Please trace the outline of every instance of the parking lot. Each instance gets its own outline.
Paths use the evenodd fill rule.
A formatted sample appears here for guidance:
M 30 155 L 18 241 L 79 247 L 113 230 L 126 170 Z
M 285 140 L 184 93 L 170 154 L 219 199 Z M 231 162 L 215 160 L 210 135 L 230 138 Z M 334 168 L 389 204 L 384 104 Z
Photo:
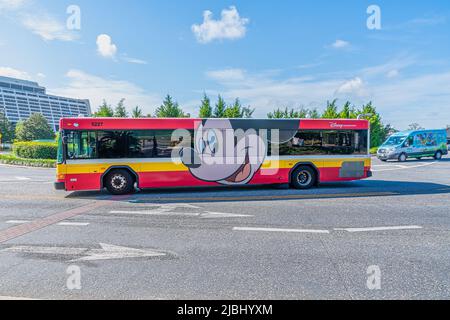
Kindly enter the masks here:
M 74 299 L 380 299 L 450 299 L 450 157 L 441 161 L 427 160 L 410 160 L 405 163 L 373 161 L 374 177 L 363 181 L 322 185 L 314 190 L 302 191 L 276 187 L 151 190 L 128 196 L 113 197 L 106 193 L 92 192 L 65 193 L 53 190 L 54 170 L 0 166 L 0 296 L 7 298 Z M 373 269 L 380 270 L 379 286 L 374 288 L 367 284 Z M 79 270 L 79 283 L 73 289 L 70 285 L 72 270 Z

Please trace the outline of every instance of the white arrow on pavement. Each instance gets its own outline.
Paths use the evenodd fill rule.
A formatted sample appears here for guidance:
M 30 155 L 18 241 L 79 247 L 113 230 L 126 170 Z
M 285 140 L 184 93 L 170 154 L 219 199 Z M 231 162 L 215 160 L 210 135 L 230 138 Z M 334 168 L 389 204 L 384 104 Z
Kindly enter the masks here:
M 101 249 L 77 248 L 55 247 L 29 246 L 14 246 L 3 250 L 0 252 L 21 253 L 52 255 L 71 256 L 83 256 L 79 258 L 71 260 L 71 262 L 82 261 L 112 260 L 115 259 L 139 258 L 152 257 L 157 257 L 166 256 L 166 253 L 152 249 L 138 249 L 101 243 L 100 242 Z

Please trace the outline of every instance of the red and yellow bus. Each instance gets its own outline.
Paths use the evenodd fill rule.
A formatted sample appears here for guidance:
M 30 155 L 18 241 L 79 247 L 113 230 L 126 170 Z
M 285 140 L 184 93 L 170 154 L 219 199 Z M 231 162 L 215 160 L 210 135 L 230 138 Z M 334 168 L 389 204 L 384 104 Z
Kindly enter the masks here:
M 70 191 L 107 189 L 112 194 L 129 194 L 139 189 L 175 187 L 259 185 L 264 184 L 289 184 L 294 188 L 307 189 L 324 182 L 349 181 L 371 177 L 371 158 L 369 152 L 370 130 L 369 122 L 365 120 L 289 119 L 162 119 L 66 118 L 60 120 L 60 132 L 56 189 Z

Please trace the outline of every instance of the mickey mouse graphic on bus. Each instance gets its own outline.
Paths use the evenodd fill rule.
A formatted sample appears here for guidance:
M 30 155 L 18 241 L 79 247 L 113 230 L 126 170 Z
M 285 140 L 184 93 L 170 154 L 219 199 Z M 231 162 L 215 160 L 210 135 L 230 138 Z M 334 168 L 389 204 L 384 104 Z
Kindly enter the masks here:
M 203 181 L 212 182 L 216 182 L 223 185 L 244 185 L 250 182 L 263 164 L 267 156 L 269 143 L 268 132 L 269 128 L 265 128 L 263 120 L 261 128 L 252 128 L 248 125 L 255 125 L 254 121 L 250 123 L 245 120 L 213 119 L 209 119 L 203 121 L 195 131 L 194 144 L 194 148 L 183 148 L 180 153 L 181 158 L 184 165 L 189 168 L 190 173 L 195 177 Z M 286 122 L 286 124 L 290 124 L 289 139 L 294 135 L 299 125 L 299 121 Z M 270 143 L 277 143 L 279 141 L 270 141 Z

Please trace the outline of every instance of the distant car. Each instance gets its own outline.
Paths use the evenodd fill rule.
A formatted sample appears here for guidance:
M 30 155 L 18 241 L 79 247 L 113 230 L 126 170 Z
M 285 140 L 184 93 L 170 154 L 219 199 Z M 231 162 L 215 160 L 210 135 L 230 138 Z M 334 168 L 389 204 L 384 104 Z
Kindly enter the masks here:
M 420 130 L 416 131 L 410 131 L 400 132 L 390 136 L 382 146 L 377 150 L 377 158 L 383 161 L 392 160 L 396 160 L 403 162 L 410 158 L 421 159 L 425 157 L 431 157 L 439 161 L 443 156 L 448 154 L 447 137 L 446 130 Z

